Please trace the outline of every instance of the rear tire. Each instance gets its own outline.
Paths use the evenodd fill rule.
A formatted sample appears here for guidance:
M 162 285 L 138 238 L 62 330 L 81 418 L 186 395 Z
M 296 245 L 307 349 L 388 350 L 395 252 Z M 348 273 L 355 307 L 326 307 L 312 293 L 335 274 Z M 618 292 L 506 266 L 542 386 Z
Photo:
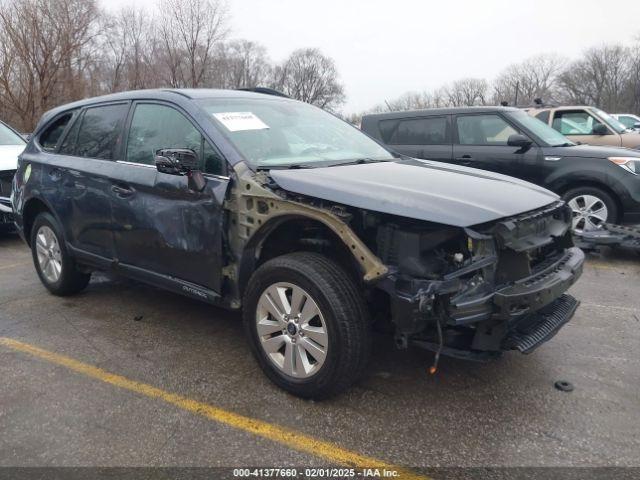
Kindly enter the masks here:
M 334 261 L 320 254 L 304 252 L 297 252 L 269 260 L 254 272 L 245 291 L 243 316 L 245 329 L 254 355 L 264 372 L 276 385 L 293 394 L 305 398 L 323 399 L 344 391 L 362 376 L 367 365 L 371 349 L 371 335 L 367 309 L 359 288 L 349 275 Z
M 60 226 L 54 217 L 49 213 L 43 212 L 36 217 L 31 230 L 31 238 L 30 242 L 35 269 L 43 284 L 53 295 L 64 296 L 73 295 L 85 289 L 91 278 L 91 273 L 83 273 L 78 270 L 75 261 L 68 252 Z
M 597 187 L 579 187 L 567 191 L 562 197 L 572 209 L 574 217 L 573 218 L 572 228 L 577 231 L 587 231 L 595 229 L 602 223 L 615 223 L 618 221 L 620 214 L 618 205 L 609 193 Z

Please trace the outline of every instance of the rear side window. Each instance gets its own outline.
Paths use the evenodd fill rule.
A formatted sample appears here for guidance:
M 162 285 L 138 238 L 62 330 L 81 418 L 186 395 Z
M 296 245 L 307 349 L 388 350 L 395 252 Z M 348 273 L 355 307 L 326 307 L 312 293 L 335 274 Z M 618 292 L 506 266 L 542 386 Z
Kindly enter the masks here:
M 73 116 L 72 112 L 67 114 L 63 115 L 57 119 L 50 125 L 46 129 L 39 137 L 38 142 L 43 149 L 47 151 L 55 151 L 63 133 L 67 125 Z
M 447 117 L 426 117 L 422 118 L 417 118 L 396 120 L 384 120 L 380 122 L 380 130 L 384 142 L 391 145 L 444 145 L 450 143 L 450 138 Z
M 458 116 L 456 120 L 458 133 L 459 144 L 464 145 L 507 145 L 508 138 L 512 135 L 519 133 L 498 115 L 492 114 L 487 115 Z
M 547 110 L 545 111 L 543 111 L 535 115 L 535 119 L 536 118 L 540 120 L 546 124 L 548 124 L 550 112 Z
M 129 108 L 128 104 L 119 104 L 88 108 L 83 115 L 79 129 L 75 146 L 72 150 L 74 155 L 89 158 L 102 159 L 109 160 L 114 159 L 120 145 L 122 128 Z

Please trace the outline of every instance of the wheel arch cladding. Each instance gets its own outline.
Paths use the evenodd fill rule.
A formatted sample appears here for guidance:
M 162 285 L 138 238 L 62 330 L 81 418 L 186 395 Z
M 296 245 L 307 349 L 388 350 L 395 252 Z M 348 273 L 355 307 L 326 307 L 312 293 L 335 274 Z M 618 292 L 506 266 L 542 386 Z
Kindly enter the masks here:
M 31 230 L 36 219 L 39 214 L 45 212 L 50 214 L 57 220 L 58 220 L 52 209 L 42 200 L 40 198 L 34 197 L 27 201 L 24 207 L 22 216 L 23 218 L 23 229 L 25 238 L 29 246 L 31 242 Z

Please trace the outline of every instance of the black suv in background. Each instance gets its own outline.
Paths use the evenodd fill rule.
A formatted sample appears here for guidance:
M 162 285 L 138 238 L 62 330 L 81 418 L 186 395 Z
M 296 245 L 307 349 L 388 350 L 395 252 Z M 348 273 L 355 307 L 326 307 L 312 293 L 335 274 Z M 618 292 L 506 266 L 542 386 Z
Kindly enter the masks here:
M 504 107 L 466 107 L 397 112 L 367 115 L 363 117 L 361 127 L 363 131 L 395 151 L 411 157 L 457 164 L 500 173 L 522 179 L 550 189 L 563 197 L 573 210 L 573 226 L 577 231 L 594 229 L 603 222 L 640 223 L 640 151 L 621 148 L 577 145 L 550 127 L 519 109 Z
M 510 177 L 424 161 L 399 159 L 354 127 L 317 108 L 285 98 L 248 92 L 205 90 L 154 90 L 121 93 L 65 105 L 45 114 L 20 158 L 11 193 L 17 228 L 31 248 L 36 271 L 44 285 L 55 295 L 69 295 L 86 288 L 93 270 L 110 270 L 214 305 L 243 310 L 245 328 L 255 356 L 266 374 L 279 386 L 304 397 L 324 397 L 350 386 L 367 368 L 372 320 L 392 326 L 397 347 L 415 346 L 465 358 L 491 358 L 508 349 L 528 353 L 553 336 L 572 317 L 578 302 L 564 292 L 581 276 L 584 254 L 572 245 L 570 210 L 552 192 Z

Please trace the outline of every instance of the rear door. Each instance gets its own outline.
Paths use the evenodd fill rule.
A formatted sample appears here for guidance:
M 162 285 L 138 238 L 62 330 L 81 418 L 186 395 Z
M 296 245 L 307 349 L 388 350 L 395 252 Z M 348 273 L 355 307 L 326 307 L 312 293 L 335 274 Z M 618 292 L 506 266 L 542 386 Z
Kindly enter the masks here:
M 49 204 L 62 224 L 69 247 L 78 254 L 84 254 L 86 260 L 105 265 L 114 258 L 110 193 L 110 175 L 121 150 L 123 129 L 129 107 L 128 101 L 92 106 L 63 115 L 52 123 L 37 140 L 43 151 L 39 156 L 43 157 L 42 180 L 43 187 L 41 193 Z M 26 161 L 39 160 L 25 157 Z
M 425 116 L 397 119 L 388 119 L 379 121 L 379 128 L 383 142 L 396 152 L 412 157 L 417 158 L 449 162 L 452 158 L 451 125 L 451 115 L 440 115 L 436 116 Z
M 132 109 L 123 160 L 119 162 L 111 187 L 115 233 L 116 250 L 120 268 L 127 269 L 132 276 L 152 275 L 161 283 L 175 279 L 202 287 L 213 292 L 220 292 L 222 253 L 223 204 L 229 180 L 227 176 L 226 163 L 217 149 L 202 133 L 186 112 L 171 104 L 155 102 L 137 102 Z M 206 178 L 206 185 L 202 193 L 189 190 L 187 177 L 165 174 L 157 171 L 154 164 L 155 151 L 165 148 L 192 148 L 201 160 L 201 166 Z M 208 294 L 183 284 L 183 291 L 201 297 Z
M 516 125 L 508 121 L 498 113 L 481 113 L 479 114 L 457 114 L 455 118 L 453 157 L 456 164 L 487 170 L 532 181 L 536 181 L 537 173 L 537 161 L 541 153 L 539 148 L 534 142 L 528 150 L 507 145 L 508 137 L 514 134 L 523 134 Z

